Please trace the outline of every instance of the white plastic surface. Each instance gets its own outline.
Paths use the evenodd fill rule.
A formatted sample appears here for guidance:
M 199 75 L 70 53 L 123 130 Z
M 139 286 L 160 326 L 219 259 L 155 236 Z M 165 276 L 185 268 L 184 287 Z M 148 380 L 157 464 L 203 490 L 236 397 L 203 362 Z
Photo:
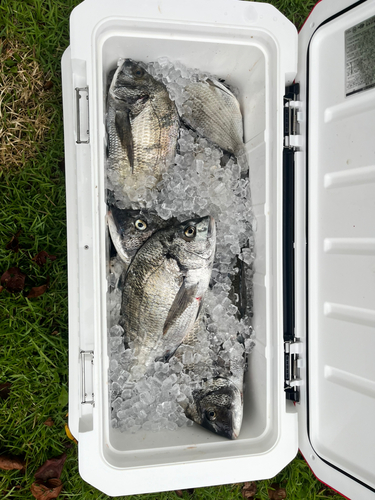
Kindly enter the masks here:
M 64 120 L 69 152 L 67 160 L 67 189 L 74 188 L 76 195 L 68 199 L 70 214 L 77 219 L 77 226 L 68 225 L 68 234 L 77 232 L 69 248 L 69 290 L 78 291 L 79 307 L 71 310 L 70 349 L 70 393 L 69 422 L 73 433 L 79 442 L 79 469 L 83 478 L 111 496 L 194 487 L 272 477 L 294 457 L 297 449 L 297 422 L 294 407 L 286 404 L 283 388 L 282 289 L 282 135 L 283 125 L 282 98 L 286 84 L 292 82 L 296 72 L 297 38 L 295 27 L 270 5 L 235 1 L 164 1 L 128 2 L 86 0 L 73 11 L 71 19 L 71 45 L 63 60 L 63 86 L 89 86 L 90 104 L 90 145 L 73 145 L 75 104 L 69 102 L 72 96 L 70 90 L 64 90 Z M 254 325 L 257 346 L 251 356 L 247 375 L 243 426 L 238 441 L 229 441 L 208 432 L 196 425 L 173 432 L 122 434 L 109 426 L 108 361 L 107 352 L 105 218 L 105 89 L 106 75 L 120 56 L 148 62 L 164 55 L 217 74 L 239 88 L 244 119 L 246 148 L 249 160 L 252 195 L 257 221 L 254 291 Z M 80 378 L 79 349 L 95 351 L 93 380 L 96 407 L 79 404 Z
M 299 412 L 299 441 L 301 450 L 317 477 L 352 500 L 375 499 L 375 278 L 375 143 L 374 138 L 375 116 L 375 88 L 345 98 L 345 30 L 375 15 L 375 2 L 369 0 L 320 27 L 325 20 L 355 2 L 336 0 L 324 0 L 317 5 L 300 34 L 299 71 L 296 79 L 301 85 L 300 100 L 306 104 L 307 83 L 309 91 L 308 109 L 303 109 L 303 115 L 308 114 L 308 151 L 307 176 L 304 175 L 306 143 L 299 154 L 299 167 L 296 173 L 296 307 L 297 311 L 296 334 L 308 348 L 303 354 L 301 397 Z M 305 204 L 306 182 L 308 183 L 307 230 L 308 251 L 307 284 L 305 278 Z M 306 79 L 306 55 L 310 38 L 309 65 L 309 80 Z M 306 284 L 308 292 L 308 309 L 302 297 Z M 306 122 L 301 122 L 301 134 L 306 137 Z M 306 353 L 308 357 L 308 374 L 306 368 Z

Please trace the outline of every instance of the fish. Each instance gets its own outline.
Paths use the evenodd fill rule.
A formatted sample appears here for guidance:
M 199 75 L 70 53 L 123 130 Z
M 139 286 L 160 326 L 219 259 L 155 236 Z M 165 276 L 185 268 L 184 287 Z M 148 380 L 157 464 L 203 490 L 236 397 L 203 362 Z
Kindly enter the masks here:
M 163 168 L 171 165 L 174 159 L 179 131 L 179 116 L 174 102 L 170 98 L 164 83 L 159 82 L 148 73 L 141 64 L 130 59 L 121 60 L 113 76 L 108 92 L 106 125 L 107 131 L 107 170 L 112 174 L 112 183 L 123 185 L 128 182 L 134 187 L 146 186 L 151 187 L 160 179 Z
M 192 397 L 190 401 L 183 401 L 179 403 L 182 407 L 187 418 L 210 431 L 220 436 L 233 440 L 238 438 L 243 420 L 243 391 L 244 369 L 245 365 L 243 355 L 236 360 L 229 365 L 223 362 L 219 363 L 221 351 L 213 364 L 208 353 L 198 364 L 202 367 L 211 366 L 211 377 L 202 379 L 200 383 L 200 387 L 192 391 Z M 207 333 L 201 313 L 188 333 L 175 353 L 174 358 L 183 363 L 184 357 L 182 353 L 185 346 L 193 347 L 199 340 L 207 339 Z M 194 372 L 197 372 L 197 365 L 192 363 L 184 365 L 183 371 L 187 374 L 194 377 Z
M 201 302 L 208 287 L 211 275 L 216 245 L 216 229 L 213 217 L 208 216 L 201 218 L 193 219 L 156 231 L 139 249 L 127 270 L 122 297 L 120 325 L 124 328 L 125 346 L 130 346 L 136 359 L 128 370 L 137 367 L 133 372 L 133 380 L 141 377 L 156 360 L 168 361 L 193 326 L 201 308 Z
M 120 209 L 114 205 L 108 207 L 107 218 L 108 226 L 112 241 L 116 249 L 118 255 L 125 265 L 125 270 L 130 265 L 131 261 L 138 250 L 151 235 L 158 230 L 175 224 L 176 218 L 165 220 L 158 216 L 156 212 L 145 210 L 140 210 Z
M 243 381 L 238 381 L 236 377 L 230 375 L 226 376 L 218 376 L 206 381 L 202 381 L 202 387 L 193 391 L 192 396 L 193 402 L 188 404 L 184 409 L 186 417 L 214 433 L 232 440 L 237 439 L 239 435 L 243 418 L 243 395 L 242 391 Z
M 185 87 L 184 92 L 187 98 L 181 106 L 181 116 L 184 122 L 190 127 L 222 149 L 237 156 L 244 156 L 243 133 L 243 121 L 239 103 L 235 96 L 227 87 L 217 80 L 212 78 L 208 78 L 204 81 L 192 82 Z

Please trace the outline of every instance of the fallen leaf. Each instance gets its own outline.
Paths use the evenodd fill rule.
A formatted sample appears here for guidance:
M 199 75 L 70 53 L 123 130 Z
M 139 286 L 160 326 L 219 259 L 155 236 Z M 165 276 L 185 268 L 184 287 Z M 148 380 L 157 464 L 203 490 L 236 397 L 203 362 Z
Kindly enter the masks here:
M 50 90 L 53 86 L 53 82 L 51 81 L 46 81 L 43 86 L 43 89 L 46 90 Z
M 64 463 L 67 457 L 65 453 L 59 457 L 49 459 L 37 470 L 35 474 L 35 478 L 45 482 L 53 478 L 60 478 Z
M 20 269 L 16 267 L 12 267 L 3 273 L 0 280 L 2 286 L 4 286 L 8 291 L 13 293 L 22 291 L 24 287 L 26 275 L 22 273 Z
M 175 494 L 176 493 L 178 497 L 182 498 L 183 496 L 183 491 L 186 491 L 191 497 L 194 493 L 194 488 L 190 488 L 192 489 L 180 490 L 175 490 Z
M 42 250 L 35 256 L 32 259 L 37 265 L 42 266 L 46 263 L 47 258 L 53 261 L 57 258 L 53 255 L 49 255 L 46 251 Z
M 25 465 L 25 462 L 18 458 L 8 457 L 10 456 L 2 455 L 4 456 L 0 456 L 0 469 L 7 470 L 16 470 L 14 469 L 20 470 L 24 469 Z
M 44 484 L 40 482 L 34 482 L 31 486 L 31 492 L 36 500 L 48 500 L 57 498 L 61 491 L 63 487 L 62 482 L 58 479 L 50 479 Z
M 58 399 L 58 404 L 61 408 L 65 407 L 68 403 L 68 393 L 65 388 L 63 386 Z
M 56 330 L 52 332 L 51 335 L 55 335 L 54 336 L 59 334 L 60 333 Z
M 13 235 L 11 239 L 7 244 L 5 248 L 12 251 L 17 252 L 19 251 L 19 242 L 18 237 L 22 231 L 22 229 L 21 229 L 14 235 Z
M 330 496 L 334 496 L 337 494 L 334 491 L 326 487 L 324 487 L 320 489 L 318 493 L 319 495 Z
M 77 441 L 71 433 L 70 428 L 69 430 L 68 424 L 65 424 L 65 431 L 68 438 L 73 441 L 77 444 Z
M 7 382 L 0 384 L 0 399 L 2 399 L 4 400 L 8 398 L 10 394 L 10 389 L 12 384 L 8 382 Z
M 257 491 L 257 484 L 254 482 L 245 482 L 243 487 L 242 490 L 242 494 L 243 498 L 248 499 L 253 498 L 255 495 Z
M 4 287 L 2 286 L 0 286 L 0 294 L 4 289 Z
M 273 483 L 270 489 L 268 489 L 268 495 L 270 500 L 283 500 L 287 498 L 285 488 L 281 488 L 279 484 Z
M 36 298 L 44 294 L 47 290 L 49 286 L 49 277 L 47 277 L 47 281 L 46 284 L 36 287 L 31 288 L 27 296 L 27 298 Z
M 52 427 L 54 424 L 54 422 L 51 417 L 47 417 L 49 418 L 44 422 L 44 426 L 45 425 L 49 427 Z

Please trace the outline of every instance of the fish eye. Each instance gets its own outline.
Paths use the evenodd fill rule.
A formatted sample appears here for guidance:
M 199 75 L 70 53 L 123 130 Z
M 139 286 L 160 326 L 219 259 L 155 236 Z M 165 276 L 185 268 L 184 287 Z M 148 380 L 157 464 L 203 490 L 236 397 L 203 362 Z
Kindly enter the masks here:
M 189 237 L 187 238 L 193 238 L 191 237 L 195 236 L 196 231 L 195 227 L 191 226 L 189 226 L 184 232 L 185 236 Z
M 137 69 L 135 72 L 135 75 L 138 76 L 142 76 L 143 72 L 141 69 Z
M 216 412 L 213 410 L 207 410 L 206 413 L 206 417 L 211 421 L 215 421 L 216 419 Z
M 139 219 L 135 222 L 135 226 L 138 230 L 143 231 L 147 228 L 147 223 L 144 221 L 140 219 Z

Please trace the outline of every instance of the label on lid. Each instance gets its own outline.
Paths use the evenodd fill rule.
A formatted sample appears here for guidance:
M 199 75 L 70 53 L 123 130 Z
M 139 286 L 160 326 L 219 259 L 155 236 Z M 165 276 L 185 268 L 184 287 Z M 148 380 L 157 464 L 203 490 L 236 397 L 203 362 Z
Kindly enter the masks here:
M 368 19 L 350 28 L 345 31 L 345 51 L 346 73 L 346 96 L 347 96 L 375 87 L 375 15 Z

